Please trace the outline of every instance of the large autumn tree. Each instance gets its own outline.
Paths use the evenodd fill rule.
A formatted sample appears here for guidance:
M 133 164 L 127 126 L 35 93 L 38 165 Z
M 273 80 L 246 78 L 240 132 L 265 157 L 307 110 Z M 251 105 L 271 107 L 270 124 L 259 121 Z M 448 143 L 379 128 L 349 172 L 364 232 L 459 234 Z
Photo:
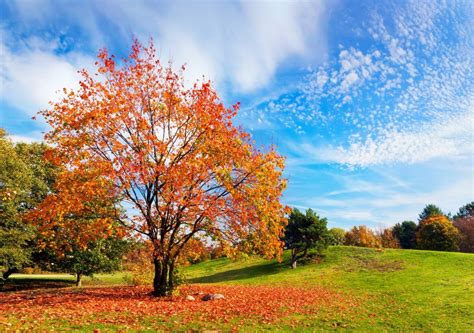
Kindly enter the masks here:
M 129 58 L 118 62 L 103 49 L 98 56 L 97 73 L 91 74 L 82 70 L 83 78 L 77 91 L 65 90 L 64 98 L 42 113 L 53 129 L 45 138 L 57 148 L 56 160 L 70 170 L 87 170 L 97 173 L 97 178 L 110 183 L 131 209 L 117 217 L 123 225 L 147 237 L 153 243 L 154 279 L 154 296 L 168 295 L 173 289 L 173 273 L 178 257 L 189 240 L 200 234 L 207 234 L 222 242 L 230 252 L 250 251 L 271 257 L 280 255 L 282 250 L 281 238 L 285 222 L 286 209 L 279 201 L 286 182 L 281 178 L 285 160 L 272 148 L 265 150 L 257 149 L 247 133 L 232 124 L 238 109 L 238 104 L 230 108 L 224 106 L 209 82 L 197 83 L 191 86 L 184 81 L 184 66 L 179 72 L 161 64 L 152 43 L 146 47 L 134 42 Z

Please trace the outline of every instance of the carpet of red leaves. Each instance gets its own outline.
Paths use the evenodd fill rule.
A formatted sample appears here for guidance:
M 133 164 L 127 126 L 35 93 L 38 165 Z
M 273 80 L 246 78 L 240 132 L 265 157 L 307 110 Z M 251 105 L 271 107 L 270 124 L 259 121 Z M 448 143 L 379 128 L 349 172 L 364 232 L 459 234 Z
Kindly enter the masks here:
M 157 298 L 150 296 L 150 289 L 142 287 L 122 287 L 40 290 L 0 294 L 0 329 L 30 328 L 43 327 L 41 323 L 61 321 L 71 326 L 97 323 L 119 325 L 128 328 L 143 328 L 143 318 L 155 317 L 164 323 L 172 321 L 179 326 L 194 322 L 216 322 L 225 323 L 238 319 L 251 320 L 261 324 L 270 324 L 276 322 L 289 315 L 299 314 L 304 315 L 316 315 L 321 308 L 344 312 L 360 305 L 360 300 L 346 295 L 318 287 L 302 288 L 287 286 L 231 286 L 209 285 L 189 285 L 180 288 L 179 295 L 166 298 Z M 204 302 L 201 297 L 207 293 L 220 293 L 225 295 L 225 299 Z M 195 301 L 186 300 L 186 295 L 194 295 Z M 10 321 L 11 317 L 15 318 L 13 325 Z

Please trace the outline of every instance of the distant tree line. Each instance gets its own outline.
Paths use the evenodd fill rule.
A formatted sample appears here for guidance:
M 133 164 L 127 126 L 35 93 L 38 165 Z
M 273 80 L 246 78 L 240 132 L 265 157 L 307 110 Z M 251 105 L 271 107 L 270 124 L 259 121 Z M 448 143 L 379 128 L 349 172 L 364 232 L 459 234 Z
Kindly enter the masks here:
M 376 231 L 364 226 L 356 226 L 345 233 L 344 241 L 341 238 L 338 244 L 366 247 L 374 247 L 430 250 L 441 251 L 447 251 L 474 252 L 474 201 L 461 207 L 457 213 L 452 217 L 448 214 L 443 213 L 441 209 L 437 206 L 432 204 L 427 205 L 419 215 L 417 223 L 410 221 L 405 221 L 398 223 L 391 227 Z
M 304 213 L 295 208 L 291 211 L 283 239 L 285 246 L 290 252 L 290 266 L 296 269 L 297 261 L 308 257 L 309 252 L 318 254 L 330 245 L 344 245 L 374 248 L 391 248 L 414 249 L 442 251 L 457 251 L 474 253 L 474 201 L 461 207 L 457 213 L 452 217 L 443 213 L 440 208 L 432 204 L 427 205 L 419 215 L 418 223 L 411 221 L 404 221 L 391 227 L 376 231 L 364 225 L 354 227 L 347 232 L 340 228 L 327 228 L 328 219 L 322 218 L 310 208 Z

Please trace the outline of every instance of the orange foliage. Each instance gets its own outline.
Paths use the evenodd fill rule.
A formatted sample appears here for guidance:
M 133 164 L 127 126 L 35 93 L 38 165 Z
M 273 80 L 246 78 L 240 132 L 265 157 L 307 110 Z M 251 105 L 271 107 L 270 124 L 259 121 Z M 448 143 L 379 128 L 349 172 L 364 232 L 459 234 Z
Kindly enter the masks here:
M 153 279 L 153 263 L 152 259 L 153 247 L 150 242 L 141 242 L 135 244 L 131 251 L 127 253 L 123 263 L 124 270 L 129 274 L 125 276 L 125 281 L 131 285 L 138 286 L 149 285 Z
M 225 256 L 224 250 L 222 246 L 216 245 L 218 246 L 215 246 L 211 247 L 210 252 L 210 258 L 212 259 L 216 259 L 221 258 Z
M 187 242 L 179 256 L 179 263 L 184 265 L 188 265 L 202 261 L 210 258 L 210 249 L 201 240 L 196 238 L 192 238 Z
M 364 247 L 377 248 L 381 247 L 381 243 L 380 239 L 372 230 L 367 227 L 362 225 L 363 226 L 355 226 L 349 231 L 346 234 L 345 244 L 348 245 Z
M 49 195 L 34 209 L 25 214 L 25 220 L 37 228 L 36 236 L 38 247 L 54 251 L 56 255 L 61 256 L 75 249 L 86 249 L 89 243 L 109 236 L 120 237 L 125 235 L 124 229 L 114 225 L 118 212 L 114 204 L 114 190 L 110 183 L 95 172 L 84 169 L 64 170 L 59 173 L 54 188 L 56 192 Z
M 427 250 L 450 251 L 455 251 L 459 250 L 459 231 L 445 215 L 432 215 L 420 221 L 416 234 L 416 237 L 418 248 Z
M 378 236 L 379 237 L 381 242 L 381 246 L 384 248 L 400 248 L 400 243 L 398 239 L 394 236 L 392 228 L 386 228 L 381 231 Z
M 358 308 L 362 308 L 363 299 L 322 288 L 310 287 L 300 288 L 288 286 L 265 287 L 261 286 L 225 286 L 191 285 L 180 289 L 180 295 L 156 300 L 149 296 L 150 289 L 137 287 L 97 288 L 86 288 L 81 290 L 57 289 L 53 292 L 44 291 L 23 293 L 11 293 L 0 296 L 0 329 L 4 323 L 7 330 L 35 330 L 52 322 L 70 327 L 80 327 L 98 325 L 119 325 L 123 329 L 133 330 L 150 329 L 150 324 L 157 330 L 169 330 L 171 325 L 178 328 L 189 330 L 190 323 L 222 323 L 233 322 L 234 331 L 247 321 L 263 324 L 274 324 L 291 316 L 306 315 L 316 316 L 321 308 L 345 315 Z M 199 293 L 222 293 L 226 299 L 203 302 Z M 7 320 L 11 315 L 18 326 L 7 326 Z M 197 301 L 186 301 L 186 295 L 194 295 Z
M 207 234 L 222 242 L 230 255 L 249 250 L 271 257 L 280 256 L 282 252 L 281 238 L 285 222 L 286 209 L 279 201 L 286 184 L 282 176 L 285 161 L 273 148 L 266 151 L 257 149 L 247 133 L 231 124 L 240 105 L 226 108 L 209 82 L 197 83 L 188 88 L 183 79 L 184 66 L 180 72 L 161 65 L 151 42 L 147 48 L 135 42 L 129 57 L 120 65 L 103 49 L 98 56 L 98 72 L 94 76 L 82 70 L 83 79 L 77 91 L 64 90 L 64 98 L 42 113 L 53 130 L 46 135 L 47 140 L 59 150 L 55 159 L 69 170 L 76 171 L 88 170 L 110 183 L 139 214 L 132 216 L 121 216 L 122 222 L 150 239 L 154 247 L 154 258 L 161 271 L 160 276 L 167 280 L 181 251 L 189 240 L 199 234 Z
M 465 216 L 456 218 L 453 224 L 459 230 L 460 234 L 460 251 L 474 253 L 474 216 Z

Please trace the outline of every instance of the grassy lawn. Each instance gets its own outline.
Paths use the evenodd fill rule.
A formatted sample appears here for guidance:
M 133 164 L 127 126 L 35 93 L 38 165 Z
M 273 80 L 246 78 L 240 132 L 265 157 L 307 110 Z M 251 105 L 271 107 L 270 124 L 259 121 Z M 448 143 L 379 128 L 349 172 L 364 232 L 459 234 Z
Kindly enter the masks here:
M 7 283 L 6 289 L 9 291 L 17 289 L 18 290 L 46 288 L 50 288 L 71 287 L 75 285 L 76 279 L 74 275 L 58 273 L 52 274 L 12 274 Z M 92 277 L 82 277 L 82 284 L 85 286 L 97 286 L 120 285 L 126 284 L 124 277 L 129 273 L 123 272 L 118 272 L 111 274 L 97 274 Z
M 362 321 L 359 325 L 355 322 L 342 323 L 350 327 L 364 329 L 396 329 L 449 330 L 471 330 L 474 326 L 474 255 L 470 254 L 411 250 L 396 250 L 386 249 L 381 252 L 373 249 L 350 247 L 332 247 L 326 253 L 322 262 L 301 265 L 295 270 L 288 269 L 286 263 L 269 262 L 258 259 L 234 262 L 224 259 L 214 260 L 191 266 L 186 273 L 192 282 L 199 283 L 270 285 L 287 284 L 299 286 L 321 286 L 346 292 L 352 295 L 363 295 L 369 298 L 365 308 L 373 315 L 374 321 Z M 308 325 L 319 328 L 320 324 L 309 319 Z M 361 311 L 362 316 L 368 311 Z
M 225 293 L 226 301 L 213 303 L 197 301 L 192 303 L 158 301 L 145 295 L 147 290 L 113 287 L 124 283 L 123 277 L 125 273 L 110 275 L 99 275 L 94 279 L 85 279 L 83 289 L 63 288 L 64 294 L 56 295 L 57 299 L 64 299 L 64 303 L 54 305 L 56 301 L 38 302 L 36 298 L 44 297 L 48 291 L 39 294 L 9 293 L 0 294 L 0 305 L 15 299 L 12 294 L 22 295 L 23 299 L 3 311 L 0 323 L 10 323 L 12 328 L 43 328 L 54 327 L 58 329 L 72 328 L 80 330 L 129 328 L 147 330 L 229 329 L 244 330 L 295 330 L 299 331 L 328 330 L 347 328 L 355 330 L 376 330 L 471 331 L 474 326 L 474 255 L 469 254 L 408 250 L 378 250 L 350 247 L 330 247 L 322 258 L 317 258 L 293 270 L 289 269 L 286 262 L 281 263 L 254 258 L 236 261 L 221 259 L 204 262 L 186 268 L 185 273 L 191 285 L 184 287 L 184 294 L 202 290 Z M 35 281 L 73 283 L 74 277 L 66 275 L 13 275 L 13 283 L 30 283 Z M 23 322 L 13 312 L 27 308 L 34 312 L 35 307 L 51 313 L 38 325 L 29 326 L 28 321 L 32 312 L 24 312 Z M 90 306 L 90 313 L 86 312 L 77 323 L 67 319 L 78 315 L 67 304 L 74 303 L 77 298 L 84 307 Z M 111 297 L 107 297 L 107 288 L 87 288 L 87 286 L 110 286 Z M 268 319 L 260 313 L 266 307 L 273 317 Z M 63 319 L 55 311 L 57 306 L 65 312 Z M 86 299 L 94 299 L 94 303 L 86 303 Z

